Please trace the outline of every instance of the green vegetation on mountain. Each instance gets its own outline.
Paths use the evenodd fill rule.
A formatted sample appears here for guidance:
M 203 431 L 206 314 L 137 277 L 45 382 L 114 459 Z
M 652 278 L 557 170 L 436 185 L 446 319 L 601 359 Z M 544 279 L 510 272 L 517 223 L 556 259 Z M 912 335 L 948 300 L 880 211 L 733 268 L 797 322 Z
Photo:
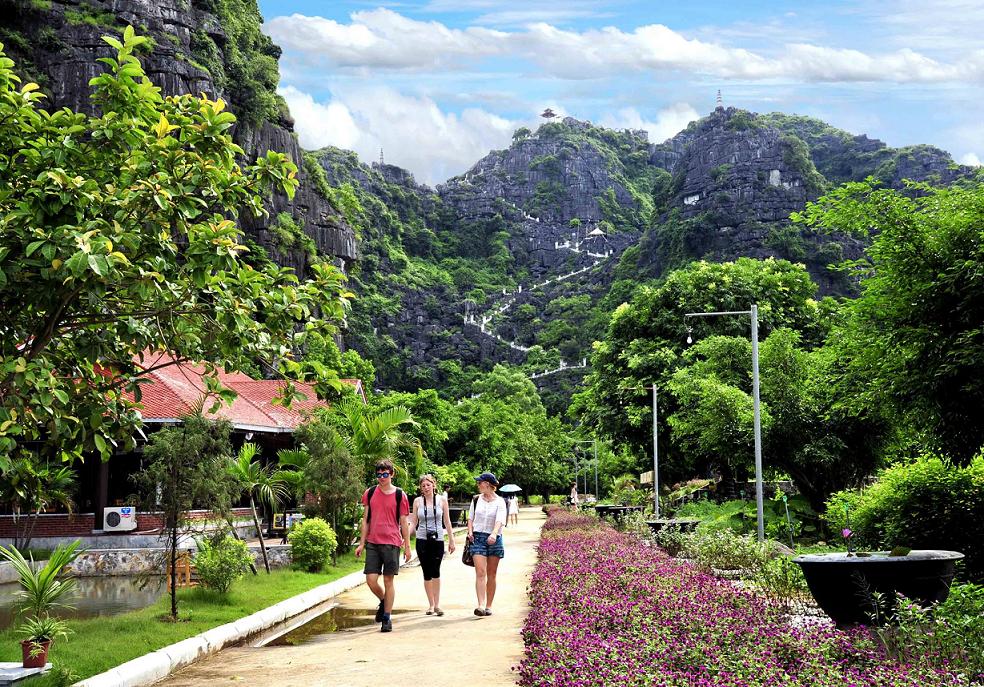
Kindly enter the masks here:
M 275 92 L 280 79 L 278 60 L 282 52 L 262 30 L 262 18 L 255 0 L 195 0 L 196 4 L 217 17 L 225 34 L 223 44 L 217 45 L 213 36 L 200 29 L 192 32 L 192 50 L 195 61 L 206 68 L 216 86 L 232 102 L 241 119 L 254 125 L 264 121 L 289 121 L 286 102 Z
M 664 172 L 649 164 L 649 143 L 643 132 L 618 131 L 592 125 L 586 122 L 577 122 L 573 125 L 565 122 L 550 122 L 540 126 L 536 133 L 540 139 L 560 141 L 561 151 L 557 157 L 552 156 L 535 159 L 538 168 L 558 169 L 558 157 L 565 160 L 574 151 L 578 151 L 587 146 L 595 150 L 603 159 L 612 181 L 625 188 L 632 198 L 632 206 L 617 202 L 614 196 L 614 191 L 610 188 L 597 198 L 604 218 L 618 230 L 625 228 L 641 229 L 647 227 L 653 216 L 653 191 L 656 181 Z

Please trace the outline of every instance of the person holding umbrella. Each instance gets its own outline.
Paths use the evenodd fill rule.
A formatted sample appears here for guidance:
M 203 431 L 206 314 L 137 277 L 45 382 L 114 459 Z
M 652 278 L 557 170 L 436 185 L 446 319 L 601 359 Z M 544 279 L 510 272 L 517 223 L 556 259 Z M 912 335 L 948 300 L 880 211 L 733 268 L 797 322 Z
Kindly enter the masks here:
M 518 500 L 518 492 L 522 492 L 522 488 L 515 484 L 508 484 L 503 486 L 498 490 L 503 496 L 506 501 L 507 507 L 507 524 L 518 525 L 518 511 L 519 507 Z

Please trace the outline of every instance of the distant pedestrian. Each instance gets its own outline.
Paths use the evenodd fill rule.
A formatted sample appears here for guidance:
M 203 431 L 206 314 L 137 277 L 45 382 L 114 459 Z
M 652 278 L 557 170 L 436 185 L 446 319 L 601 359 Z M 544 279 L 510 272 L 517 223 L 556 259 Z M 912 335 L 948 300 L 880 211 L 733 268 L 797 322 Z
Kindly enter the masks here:
M 424 579 L 424 587 L 428 602 L 427 615 L 443 616 L 444 612 L 440 607 L 440 570 L 444 552 L 444 538 L 447 533 L 449 541 L 448 551 L 454 554 L 455 546 L 447 500 L 437 493 L 436 479 L 431 474 L 424 474 L 419 481 L 420 495 L 414 500 L 410 518 L 411 529 L 416 532 L 416 548 Z
M 577 487 L 577 483 L 575 481 L 572 485 L 568 501 L 571 507 L 575 509 L 579 507 L 579 499 Z
M 379 600 L 375 621 L 380 622 L 382 632 L 392 632 L 391 614 L 395 597 L 394 578 L 398 573 L 400 565 L 399 555 L 402 544 L 406 563 L 411 559 L 410 537 L 408 523 L 409 503 L 405 494 L 391 482 L 396 472 L 393 463 L 387 459 L 376 463 L 375 470 L 377 484 L 364 492 L 362 499 L 364 509 L 361 525 L 360 542 L 355 551 L 355 556 L 359 558 L 365 549 L 366 559 L 364 571 L 368 587 Z M 378 579 L 382 573 L 384 585 L 380 587 Z
M 491 609 L 496 590 L 496 578 L 499 562 L 504 556 L 504 548 L 501 532 L 507 517 L 505 500 L 495 493 L 499 482 L 492 472 L 484 472 L 475 478 L 480 493 L 472 499 L 468 515 L 468 544 L 474 559 L 476 575 L 476 593 L 478 604 L 474 611 L 475 616 L 492 616 Z
M 507 506 L 507 524 L 518 525 L 518 521 L 519 499 L 517 494 L 510 494 L 506 500 Z

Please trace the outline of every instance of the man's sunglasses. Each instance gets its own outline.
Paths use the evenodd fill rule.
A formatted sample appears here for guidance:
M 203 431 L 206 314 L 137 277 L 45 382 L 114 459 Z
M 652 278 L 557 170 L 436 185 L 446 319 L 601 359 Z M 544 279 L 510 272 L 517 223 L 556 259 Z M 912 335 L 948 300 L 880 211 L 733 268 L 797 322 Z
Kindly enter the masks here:
M 391 476 L 391 473 L 387 471 L 383 471 L 381 472 L 376 472 L 376 475 L 377 479 L 383 479 L 387 478 Z

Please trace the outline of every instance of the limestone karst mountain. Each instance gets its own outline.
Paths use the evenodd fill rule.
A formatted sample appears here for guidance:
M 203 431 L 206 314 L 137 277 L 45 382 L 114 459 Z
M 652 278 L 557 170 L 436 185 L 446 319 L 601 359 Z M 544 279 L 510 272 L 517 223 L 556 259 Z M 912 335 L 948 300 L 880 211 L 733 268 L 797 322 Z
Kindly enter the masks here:
M 275 197 L 268 221 L 242 220 L 248 239 L 279 263 L 302 271 L 313 254 L 329 256 L 348 270 L 358 296 L 344 340 L 376 363 L 379 387 L 407 389 L 442 385 L 471 368 L 487 368 L 500 360 L 523 365 L 540 385 L 551 385 L 560 396 L 578 379 L 593 341 L 603 335 L 610 313 L 638 287 L 691 260 L 773 256 L 804 263 L 825 294 L 849 295 L 854 285 L 828 265 L 862 255 L 863 244 L 847 236 L 810 234 L 789 223 L 789 215 L 837 184 L 873 176 L 891 187 L 901 187 L 905 178 L 948 184 L 972 173 L 931 145 L 894 149 L 877 140 L 847 133 L 809 117 L 719 107 L 665 142 L 649 142 L 646 132 L 608 129 L 572 118 L 548 120 L 536 130 L 518 129 L 509 148 L 490 152 L 465 172 L 432 189 L 415 181 L 411 173 L 393 165 L 361 163 L 353 153 L 331 148 L 304 154 L 293 135 L 290 115 L 277 93 L 279 48 L 262 34 L 256 0 L 0 0 L 0 40 L 26 77 L 41 84 L 54 107 L 89 108 L 87 81 L 103 68 L 96 58 L 109 54 L 99 37 L 131 24 L 154 41 L 143 59 L 150 77 L 168 93 L 202 92 L 226 98 L 240 119 L 234 136 L 250 158 L 269 148 L 288 152 L 301 169 L 301 190 L 293 201 Z

